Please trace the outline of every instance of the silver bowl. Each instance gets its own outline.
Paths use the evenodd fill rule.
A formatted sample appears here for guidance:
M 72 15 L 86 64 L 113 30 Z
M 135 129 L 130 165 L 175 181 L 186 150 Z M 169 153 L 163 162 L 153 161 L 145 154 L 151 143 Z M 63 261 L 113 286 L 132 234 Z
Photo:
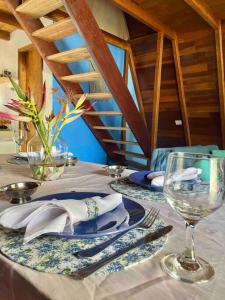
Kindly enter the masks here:
M 66 161 L 66 166 L 75 166 L 79 159 L 76 157 L 68 157 Z
M 7 197 L 11 203 L 16 204 L 21 204 L 26 203 L 31 200 L 31 196 L 37 189 L 42 183 L 40 182 L 16 182 L 18 183 L 13 183 L 2 187 L 0 188 L 0 192 L 4 192 Z
M 116 179 L 120 178 L 123 172 L 127 167 L 126 166 L 118 165 L 110 165 L 112 166 L 108 166 L 104 167 L 108 175 L 114 178 L 118 178 Z

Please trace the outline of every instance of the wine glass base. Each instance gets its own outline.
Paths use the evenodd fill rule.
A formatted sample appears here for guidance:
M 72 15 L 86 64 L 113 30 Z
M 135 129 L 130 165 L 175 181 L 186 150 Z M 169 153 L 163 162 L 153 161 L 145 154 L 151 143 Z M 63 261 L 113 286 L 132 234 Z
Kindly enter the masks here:
M 215 273 L 213 268 L 204 260 L 200 258 L 197 258 L 198 263 L 200 264 L 200 268 L 198 270 L 194 271 L 189 271 L 183 268 L 180 264 L 178 260 L 179 256 L 175 254 L 170 254 L 166 256 L 161 260 L 161 267 L 166 274 L 167 272 L 167 274 L 175 279 L 183 281 L 189 283 L 195 283 L 200 284 L 208 282 L 214 275 Z

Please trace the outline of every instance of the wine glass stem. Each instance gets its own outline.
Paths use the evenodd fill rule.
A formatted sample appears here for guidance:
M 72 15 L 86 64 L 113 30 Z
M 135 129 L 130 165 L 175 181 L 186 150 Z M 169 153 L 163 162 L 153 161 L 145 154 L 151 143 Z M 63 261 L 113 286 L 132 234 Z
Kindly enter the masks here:
M 186 221 L 186 248 L 185 250 L 179 258 L 179 262 L 184 269 L 191 271 L 195 271 L 199 269 L 200 267 L 200 266 L 197 260 L 196 260 L 194 248 L 194 235 L 195 225 L 191 224 Z
M 194 244 L 194 234 L 195 226 L 188 223 L 189 222 L 184 222 L 186 223 L 186 251 L 185 249 L 186 256 L 190 258 L 191 260 L 196 261 L 195 257 Z

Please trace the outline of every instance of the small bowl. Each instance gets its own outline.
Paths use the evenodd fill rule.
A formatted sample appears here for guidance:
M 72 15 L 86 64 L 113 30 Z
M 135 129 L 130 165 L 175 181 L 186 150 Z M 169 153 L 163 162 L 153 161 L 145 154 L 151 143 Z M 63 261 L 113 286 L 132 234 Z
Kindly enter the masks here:
M 114 178 L 120 178 L 123 172 L 127 167 L 126 166 L 118 165 L 112 165 L 104 167 L 108 175 Z
M 4 192 L 7 197 L 9 198 L 11 203 L 16 204 L 21 204 L 26 203 L 31 200 L 31 197 L 30 197 L 37 189 L 42 183 L 40 182 L 16 182 L 18 183 L 13 183 L 2 187 L 0 188 L 0 192 Z
M 79 159 L 76 157 L 68 157 L 66 161 L 66 166 L 75 166 Z

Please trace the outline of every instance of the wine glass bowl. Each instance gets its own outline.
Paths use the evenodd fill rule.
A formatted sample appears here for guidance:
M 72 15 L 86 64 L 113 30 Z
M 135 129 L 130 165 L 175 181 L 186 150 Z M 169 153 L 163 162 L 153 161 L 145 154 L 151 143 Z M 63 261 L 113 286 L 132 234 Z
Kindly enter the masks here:
M 195 226 L 201 219 L 206 217 L 223 205 L 224 195 L 224 158 L 215 157 L 210 155 L 204 154 L 178 153 L 172 153 L 169 155 L 164 184 L 164 193 L 169 204 L 185 221 L 187 231 L 186 236 L 186 250 L 181 254 L 170 254 L 163 258 L 161 262 L 162 269 L 168 274 L 174 278 L 193 283 L 203 283 L 208 281 L 214 274 L 214 269 L 204 260 L 195 256 L 194 247 L 194 242 L 193 238 Z
M 12 124 L 12 130 L 13 138 L 14 142 L 18 145 L 19 149 L 19 152 L 21 152 L 21 147 L 23 143 L 27 140 L 27 133 L 26 129 L 25 129 L 23 124 L 18 126 L 18 124 Z

